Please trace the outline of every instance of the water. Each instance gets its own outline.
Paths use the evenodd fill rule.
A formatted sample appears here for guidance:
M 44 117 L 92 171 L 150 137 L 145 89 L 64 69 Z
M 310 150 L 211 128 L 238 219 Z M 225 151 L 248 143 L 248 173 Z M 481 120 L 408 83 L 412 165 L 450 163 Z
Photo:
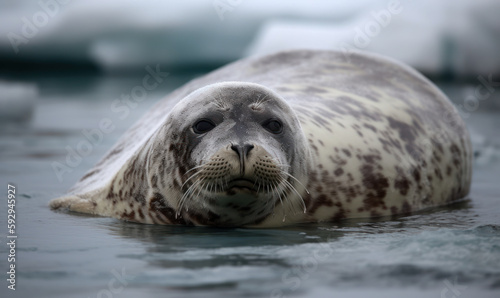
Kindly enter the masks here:
M 148 94 L 148 98 L 130 110 L 123 119 L 111 109 L 112 101 L 141 83 L 141 78 L 37 78 L 39 91 L 31 125 L 3 125 L 0 142 L 0 187 L 5 198 L 8 183 L 15 184 L 17 191 L 16 218 L 17 222 L 16 291 L 8 291 L 4 273 L 0 287 L 0 297 L 216 297 L 227 296 L 252 297 L 389 297 L 500 297 L 500 214 L 499 209 L 500 137 L 496 130 L 500 125 L 500 118 L 493 101 L 486 101 L 466 119 L 472 132 L 477 156 L 470 199 L 447 207 L 395 219 L 300 225 L 277 229 L 225 229 L 198 227 L 158 226 L 129 223 L 109 218 L 54 212 L 47 207 L 49 200 L 62 194 L 98 160 L 130 125 L 163 95 L 188 78 L 171 75 L 166 82 Z M 116 129 L 93 143 L 89 154 L 58 179 L 52 167 L 53 162 L 65 163 L 68 147 L 75 149 L 85 137 L 80 130 L 96 128 L 102 118 L 109 118 Z M 444 85 L 445 91 L 456 98 L 474 86 Z M 0 271 L 6 273 L 8 246 L 0 245 Z M 6 202 L 2 199 L 0 229 L 6 235 Z

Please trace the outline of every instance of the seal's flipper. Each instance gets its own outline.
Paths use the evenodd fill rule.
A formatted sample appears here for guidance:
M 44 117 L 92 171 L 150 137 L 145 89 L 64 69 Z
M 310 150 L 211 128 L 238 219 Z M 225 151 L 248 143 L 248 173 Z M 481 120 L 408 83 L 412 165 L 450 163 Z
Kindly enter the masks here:
M 85 199 L 75 195 L 70 195 L 72 196 L 67 196 L 54 199 L 54 200 L 50 201 L 49 205 L 51 209 L 57 210 L 61 210 L 65 209 L 70 211 L 86 213 L 95 214 L 95 208 L 97 204 L 89 199 Z

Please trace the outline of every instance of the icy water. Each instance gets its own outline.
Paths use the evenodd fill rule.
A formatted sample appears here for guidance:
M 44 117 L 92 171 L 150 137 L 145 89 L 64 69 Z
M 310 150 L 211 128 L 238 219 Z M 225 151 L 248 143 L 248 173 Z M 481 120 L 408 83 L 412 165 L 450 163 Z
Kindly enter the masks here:
M 0 229 L 4 244 L 0 246 L 1 297 L 288 297 L 500 297 L 500 135 L 500 111 L 492 99 L 481 101 L 477 110 L 470 113 L 466 120 L 472 132 L 477 156 L 470 198 L 466 201 L 432 211 L 399 218 L 370 221 L 347 221 L 340 224 L 299 225 L 278 229 L 223 229 L 196 227 L 159 226 L 128 223 L 114 219 L 53 212 L 47 207 L 49 200 L 63 194 L 102 156 L 125 130 L 157 100 L 186 79 L 170 75 L 164 84 L 149 92 L 146 100 L 128 109 L 130 114 L 118 113 L 112 108 L 112 102 L 122 94 L 129 94 L 134 86 L 141 84 L 141 78 L 91 78 L 37 79 L 39 90 L 31 123 L 23 126 L 2 125 L 0 144 L 0 185 L 2 195 Z M 51 166 L 54 161 L 64 163 L 68 148 L 76 148 L 85 137 L 81 130 L 97 128 L 103 118 L 108 118 L 115 129 L 93 145 L 88 156 L 83 157 L 60 181 Z M 9 182 L 17 189 L 16 220 L 16 292 L 7 289 L 7 208 L 6 197 Z M 475 85 L 448 85 L 443 89 L 459 102 Z

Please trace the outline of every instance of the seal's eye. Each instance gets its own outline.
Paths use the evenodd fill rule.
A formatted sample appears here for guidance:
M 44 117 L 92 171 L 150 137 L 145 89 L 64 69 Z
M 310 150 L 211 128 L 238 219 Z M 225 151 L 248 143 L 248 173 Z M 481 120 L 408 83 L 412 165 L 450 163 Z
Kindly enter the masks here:
M 263 126 L 264 128 L 272 133 L 277 134 L 281 133 L 283 130 L 283 126 L 281 122 L 275 119 L 270 119 L 263 123 Z
M 207 132 L 213 129 L 216 125 L 211 121 L 206 119 L 203 119 L 197 122 L 193 125 L 193 129 L 196 134 L 202 134 Z

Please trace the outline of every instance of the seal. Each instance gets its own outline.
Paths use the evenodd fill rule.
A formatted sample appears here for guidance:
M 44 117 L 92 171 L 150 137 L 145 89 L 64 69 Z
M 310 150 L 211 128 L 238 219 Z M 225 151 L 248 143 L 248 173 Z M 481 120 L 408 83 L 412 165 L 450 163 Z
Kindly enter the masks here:
M 342 52 L 301 50 L 244 59 L 220 68 L 177 89 L 161 101 L 127 132 L 96 166 L 89 171 L 65 196 L 51 201 L 51 208 L 108 216 L 141 223 L 257 227 L 275 227 L 296 223 L 337 221 L 348 218 L 364 218 L 399 215 L 450 203 L 465 198 L 469 191 L 471 178 L 471 144 L 466 127 L 453 106 L 442 92 L 417 71 L 396 61 L 373 54 L 353 53 L 347 59 Z

